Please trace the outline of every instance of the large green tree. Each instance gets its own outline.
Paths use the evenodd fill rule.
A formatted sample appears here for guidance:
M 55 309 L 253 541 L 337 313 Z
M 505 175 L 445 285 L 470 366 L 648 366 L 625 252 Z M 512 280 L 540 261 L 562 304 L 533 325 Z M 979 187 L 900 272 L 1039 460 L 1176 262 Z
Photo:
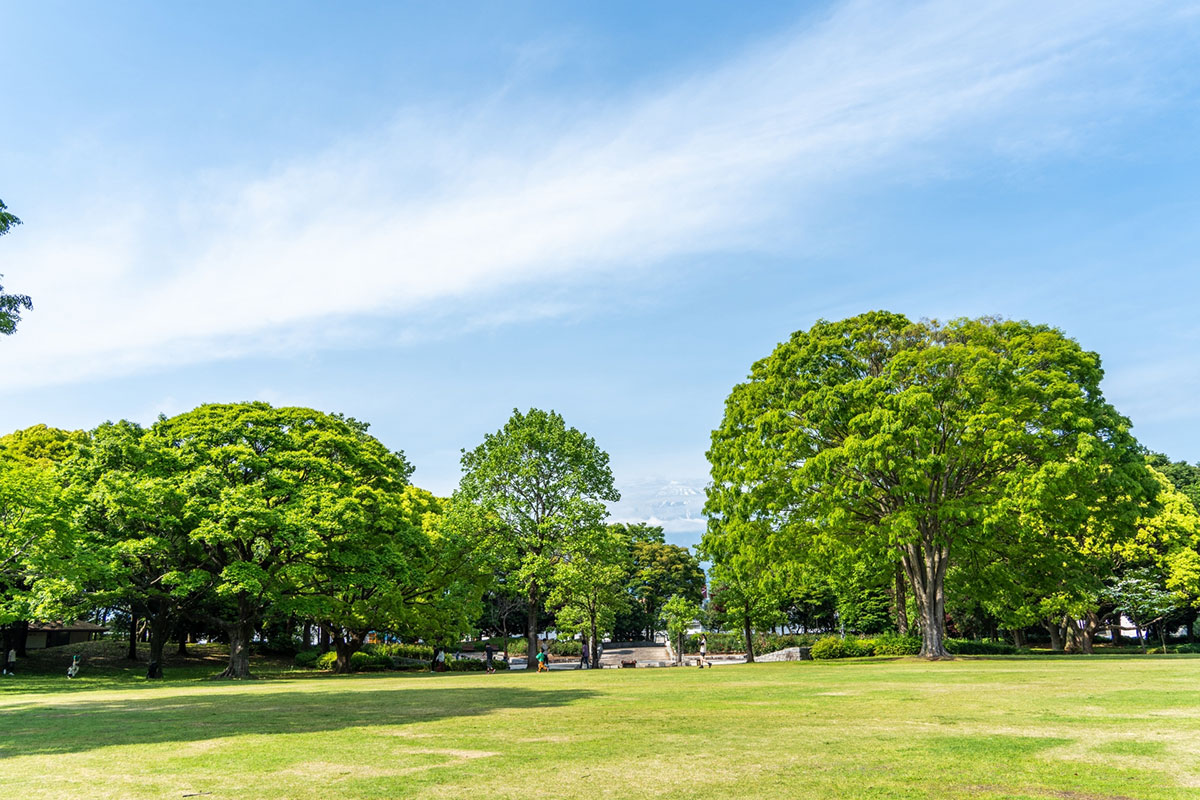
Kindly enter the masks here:
M 1139 496 L 1145 490 L 1135 473 L 1142 458 L 1125 420 L 1103 399 L 1099 358 L 1051 327 L 997 319 L 913 322 L 898 313 L 871 312 L 838 322 L 821 321 L 792 337 L 754 365 L 748 381 L 733 388 L 709 452 L 713 475 L 706 508 L 715 525 L 758 523 L 795 540 L 876 538 L 892 551 L 902 565 L 917 609 L 924 657 L 945 657 L 946 575 L 953 559 L 968 551 L 986 550 L 990 539 L 1010 525 L 1004 499 L 1032 480 L 1050 486 L 1058 477 L 1071 478 L 1073 493 L 1058 494 L 1045 516 L 1065 520 L 1086 519 L 1095 497 Z M 1120 483 L 1120 491 L 1095 484 Z
M 124 421 L 100 425 L 81 449 L 80 456 L 66 466 L 89 547 L 106 565 L 92 591 L 93 601 L 100 606 L 125 605 L 133 619 L 145 619 L 150 637 L 150 678 L 162 678 L 163 652 L 168 637 L 187 612 L 205 599 L 214 582 L 211 572 L 203 568 L 204 550 L 194 536 L 199 520 L 188 508 L 199 474 L 189 469 L 174 446 L 135 423 Z
M 51 620 L 82 610 L 87 579 L 97 562 L 96 554 L 79 546 L 72 504 L 62 476 L 62 462 L 70 458 L 87 435 L 38 425 L 0 437 L 0 625 L 4 629 L 5 646 L 15 647 L 22 655 L 28 620 Z
M 31 300 L 27 295 L 11 294 L 5 294 L 0 284 L 0 334 L 8 335 L 14 332 L 21 317 L 21 311 L 33 309 Z M 22 222 L 16 216 L 7 211 L 7 206 L 0 200 L 0 237 Z
M 641 524 L 612 526 L 627 539 L 630 556 L 630 569 L 626 586 L 630 599 L 627 609 L 617 621 L 618 635 L 653 639 L 660 622 L 662 607 L 671 596 L 679 595 L 689 601 L 699 603 L 702 599 L 705 587 L 705 577 L 698 558 L 685 547 L 666 543 L 662 527 Z
M 470 533 L 446 522 L 442 499 L 411 485 L 398 492 L 392 487 L 375 487 L 362 495 L 363 525 L 360 534 L 336 538 L 311 565 L 312 573 L 300 595 L 305 598 L 303 616 L 316 618 L 330 631 L 336 654 L 335 671 L 349 672 L 352 654 L 361 648 L 370 632 L 388 632 L 429 641 L 456 640 L 469 630 L 481 607 L 480 600 L 490 565 L 490 554 Z
M 548 598 L 549 605 L 555 608 L 556 630 L 560 633 L 582 632 L 585 637 L 584 647 L 589 648 L 591 664 L 599 666 L 600 642 L 602 634 L 611 632 L 617 612 L 624 609 L 630 601 L 624 584 L 631 568 L 628 541 L 621 531 L 611 526 L 598 526 L 573 537 L 556 571 L 553 587 Z
M 376 502 L 380 493 L 399 493 L 407 484 L 412 468 L 400 452 L 392 452 L 367 433 L 367 425 L 352 419 L 303 408 L 277 408 L 257 402 L 207 405 L 153 425 L 152 434 L 177 450 L 180 464 L 193 473 L 190 479 L 191 494 L 183 513 L 197 520 L 191 539 L 202 551 L 201 568 L 211 573 L 215 593 L 223 600 L 226 611 L 213 617 L 230 638 L 230 658 L 223 677 L 242 678 L 249 676 L 249 647 L 267 612 L 283 616 L 301 607 L 315 577 L 314 572 L 354 546 L 370 547 L 381 522 Z
M 537 652 L 538 613 L 553 582 L 556 570 L 575 539 L 600 526 L 607 515 L 605 503 L 619 500 L 606 454 L 587 434 L 566 425 L 562 415 L 533 408 L 525 413 L 516 410 L 502 429 L 487 436 L 477 448 L 463 452 L 462 463 L 464 473 L 454 501 L 476 507 L 478 524 L 495 532 L 503 547 L 501 555 L 511 585 L 519 587 L 528 602 L 526 623 L 527 655 L 531 663 Z

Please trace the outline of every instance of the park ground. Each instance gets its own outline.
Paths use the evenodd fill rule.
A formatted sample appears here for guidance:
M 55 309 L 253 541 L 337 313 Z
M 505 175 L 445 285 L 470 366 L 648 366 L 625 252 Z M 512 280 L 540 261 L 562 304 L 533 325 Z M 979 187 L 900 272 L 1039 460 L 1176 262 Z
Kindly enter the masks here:
M 681 668 L 535 673 L 378 674 L 338 677 L 265 669 L 265 679 L 237 682 L 208 681 L 214 665 L 201 662 L 175 667 L 164 682 L 147 683 L 133 670 L 95 668 L 71 683 L 57 673 L 19 675 L 0 684 L 0 788 L 13 798 L 314 798 L 736 798 L 1200 798 L 1200 656 L 1031 657 L 928 662 L 912 659 L 758 664 L 703 670 Z

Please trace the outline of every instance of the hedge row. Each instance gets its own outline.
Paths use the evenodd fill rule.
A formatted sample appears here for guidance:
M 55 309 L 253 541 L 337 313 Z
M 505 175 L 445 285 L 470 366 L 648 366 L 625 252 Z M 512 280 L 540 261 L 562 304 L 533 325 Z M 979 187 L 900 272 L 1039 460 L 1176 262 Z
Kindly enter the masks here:
M 421 652 L 420 657 L 401 655 L 390 655 L 376 651 L 359 651 L 352 654 L 350 664 L 352 672 L 389 670 L 412 671 L 428 670 L 432 659 L 432 648 L 427 648 L 429 652 L 426 658 L 421 650 L 405 652 Z M 330 651 L 322 654 L 315 650 L 305 650 L 296 655 L 297 666 L 326 670 L 334 669 L 336 661 L 336 652 Z M 465 658 L 455 659 L 447 655 L 446 662 L 448 670 L 453 672 L 482 671 L 486 668 L 483 660 Z M 508 670 L 508 663 L 500 659 L 494 659 L 494 667 L 499 670 Z M 407 647 L 422 647 L 411 645 Z
M 430 645 L 421 644 L 380 643 L 368 645 L 363 649 L 369 652 L 390 657 L 416 659 L 427 661 L 431 661 L 434 654 L 434 648 Z
M 814 644 L 811 652 L 814 659 L 829 659 L 859 657 L 916 655 L 920 653 L 921 641 L 918 637 L 892 635 L 869 638 L 848 637 L 844 639 L 836 636 L 823 637 Z M 948 652 L 955 655 L 1011 655 L 1021 651 L 1013 645 L 1003 642 L 947 639 L 945 644 Z

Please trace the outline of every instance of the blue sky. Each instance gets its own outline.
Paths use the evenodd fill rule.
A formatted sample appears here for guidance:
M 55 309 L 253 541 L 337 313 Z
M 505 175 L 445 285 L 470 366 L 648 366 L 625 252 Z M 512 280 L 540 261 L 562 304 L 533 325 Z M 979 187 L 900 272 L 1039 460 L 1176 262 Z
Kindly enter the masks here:
M 731 386 L 791 331 L 877 307 L 936 318 L 995 314 L 1053 324 L 1103 356 L 1106 392 L 1148 447 L 1200 461 L 1200 69 L 1200 3 L 715 3 L 305 4 L 44 3 L 6 6 L 0 31 L 0 73 L 8 78 L 0 115 L 0 196 L 26 223 L 0 242 L 4 287 L 33 295 L 36 306 L 16 335 L 0 343 L 0 428 L 42 423 L 85 428 L 123 416 L 145 422 L 207 402 L 261 399 L 353 414 L 416 463 L 416 482 L 444 494 L 456 485 L 459 452 L 501 425 L 513 407 L 554 407 L 606 448 L 629 499 L 619 516 L 649 516 L 663 484 L 703 487 L 706 443 Z M 676 540 L 694 541 L 699 522 L 672 521 Z

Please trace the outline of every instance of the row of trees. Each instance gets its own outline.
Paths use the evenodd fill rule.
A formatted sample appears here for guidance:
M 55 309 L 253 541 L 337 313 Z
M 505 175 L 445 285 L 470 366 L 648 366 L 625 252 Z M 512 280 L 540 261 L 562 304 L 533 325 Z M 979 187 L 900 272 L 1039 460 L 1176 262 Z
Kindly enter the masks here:
M 709 453 L 713 480 L 706 505 L 710 523 L 701 548 L 713 563 L 712 578 L 746 626 L 778 623 L 784 599 L 832 591 L 843 597 L 878 597 L 885 586 L 894 628 L 906 633 L 912 610 L 925 657 L 944 657 L 947 615 L 1012 630 L 1017 638 L 1029 626 L 1044 626 L 1057 647 L 1068 643 L 1090 653 L 1094 634 L 1124 613 L 1140 625 L 1162 623 L 1173 610 L 1191 620 L 1200 597 L 1200 516 L 1197 512 L 1198 471 L 1146 453 L 1130 434 L 1130 423 L 1102 397 L 1100 359 L 1053 328 L 998 319 L 912 322 L 899 314 L 874 312 L 798 332 L 753 367 L 749 380 L 733 389 Z
M 204 406 L 145 428 L 132 422 L 105 423 L 87 434 L 38 426 L 0 438 L 0 625 L 59 618 L 114 608 L 146 625 L 152 662 L 161 665 L 166 640 L 184 630 L 203 630 L 230 643 L 226 677 L 247 677 L 251 643 L 271 629 L 321 629 L 330 638 L 342 671 L 371 632 L 430 641 L 452 641 L 485 627 L 484 598 L 502 628 L 514 608 L 523 611 L 530 655 L 548 621 L 566 633 L 584 632 L 593 650 L 611 632 L 653 633 L 667 598 L 677 594 L 699 601 L 705 578 L 694 555 L 664 542 L 661 528 L 604 524 L 606 500 L 617 499 L 605 452 L 552 411 L 515 412 L 509 424 L 463 456 L 464 478 L 452 498 L 440 499 L 410 484 L 412 468 L 402 453 L 389 451 L 357 420 L 306 409 L 248 403 Z

